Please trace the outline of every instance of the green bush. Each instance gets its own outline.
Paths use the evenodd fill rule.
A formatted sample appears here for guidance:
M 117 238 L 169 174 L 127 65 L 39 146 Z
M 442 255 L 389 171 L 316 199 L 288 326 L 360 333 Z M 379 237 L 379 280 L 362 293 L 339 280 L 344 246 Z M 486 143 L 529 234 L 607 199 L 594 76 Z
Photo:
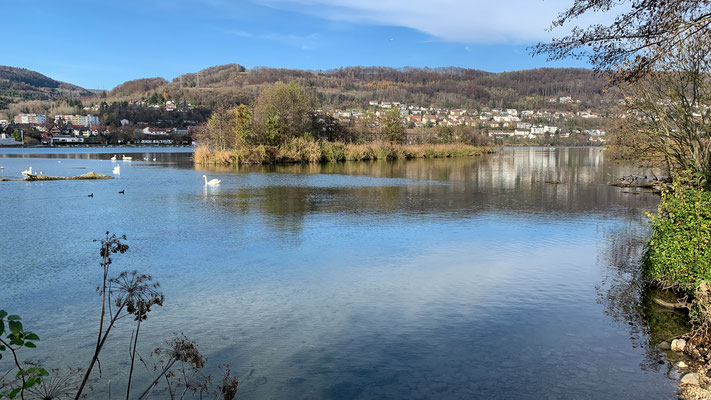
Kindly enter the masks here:
M 682 292 L 693 297 L 703 281 L 711 281 L 711 194 L 706 187 L 706 183 L 699 177 L 686 173 L 676 178 L 671 189 L 664 190 L 657 214 L 651 216 L 651 224 L 653 232 L 649 240 L 645 263 L 646 272 L 650 277 L 663 286 Z

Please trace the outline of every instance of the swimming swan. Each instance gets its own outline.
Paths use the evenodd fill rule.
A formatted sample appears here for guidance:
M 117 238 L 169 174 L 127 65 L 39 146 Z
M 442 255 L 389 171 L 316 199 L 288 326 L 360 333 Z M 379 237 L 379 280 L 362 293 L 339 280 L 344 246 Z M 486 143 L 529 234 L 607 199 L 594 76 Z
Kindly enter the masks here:
M 113 168 L 113 174 L 118 175 L 120 174 L 120 167 L 121 166 L 117 165 Z
M 206 175 L 201 176 L 204 178 L 205 182 L 205 186 L 215 186 L 219 185 L 221 181 L 217 179 L 213 179 L 209 181 L 207 179 Z

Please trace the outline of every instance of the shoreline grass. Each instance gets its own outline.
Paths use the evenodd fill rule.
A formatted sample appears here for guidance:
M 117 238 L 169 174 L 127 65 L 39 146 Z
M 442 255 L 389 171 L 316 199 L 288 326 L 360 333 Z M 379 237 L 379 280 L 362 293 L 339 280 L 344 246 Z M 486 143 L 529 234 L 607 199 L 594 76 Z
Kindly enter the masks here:
M 437 158 L 470 157 L 493 153 L 492 147 L 484 146 L 474 146 L 460 143 L 446 144 L 403 145 L 384 142 L 374 142 L 362 144 L 355 144 L 339 142 L 311 141 L 300 138 L 296 138 L 278 146 L 245 146 L 238 149 L 221 151 L 217 150 L 211 150 L 204 146 L 195 147 L 194 158 L 196 164 L 205 165 L 275 164 L 280 163 L 306 163 L 356 161 L 397 160 L 423 158 Z

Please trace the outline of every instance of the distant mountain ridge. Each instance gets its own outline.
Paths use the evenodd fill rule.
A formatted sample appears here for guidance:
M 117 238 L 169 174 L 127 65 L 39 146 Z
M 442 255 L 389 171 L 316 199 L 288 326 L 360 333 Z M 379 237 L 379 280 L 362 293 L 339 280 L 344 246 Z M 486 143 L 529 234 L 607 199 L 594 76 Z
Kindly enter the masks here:
M 0 109 L 5 108 L 8 104 L 22 101 L 33 100 L 51 100 L 74 99 L 83 96 L 87 96 L 93 94 L 89 91 L 76 85 L 55 80 L 35 71 L 26 69 L 7 66 L 0 66 Z

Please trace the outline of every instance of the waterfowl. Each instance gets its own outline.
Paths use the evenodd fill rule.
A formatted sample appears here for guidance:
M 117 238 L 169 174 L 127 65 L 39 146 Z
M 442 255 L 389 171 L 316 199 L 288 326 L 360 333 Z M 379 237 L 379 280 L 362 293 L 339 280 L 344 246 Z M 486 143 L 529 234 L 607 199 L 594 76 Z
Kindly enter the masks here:
M 207 179 L 206 175 L 201 176 L 204 178 L 205 182 L 205 186 L 215 186 L 219 185 L 221 181 L 217 179 L 213 179 L 209 181 Z
M 117 193 L 121 194 L 125 194 L 125 189 L 122 189 L 122 190 Z

